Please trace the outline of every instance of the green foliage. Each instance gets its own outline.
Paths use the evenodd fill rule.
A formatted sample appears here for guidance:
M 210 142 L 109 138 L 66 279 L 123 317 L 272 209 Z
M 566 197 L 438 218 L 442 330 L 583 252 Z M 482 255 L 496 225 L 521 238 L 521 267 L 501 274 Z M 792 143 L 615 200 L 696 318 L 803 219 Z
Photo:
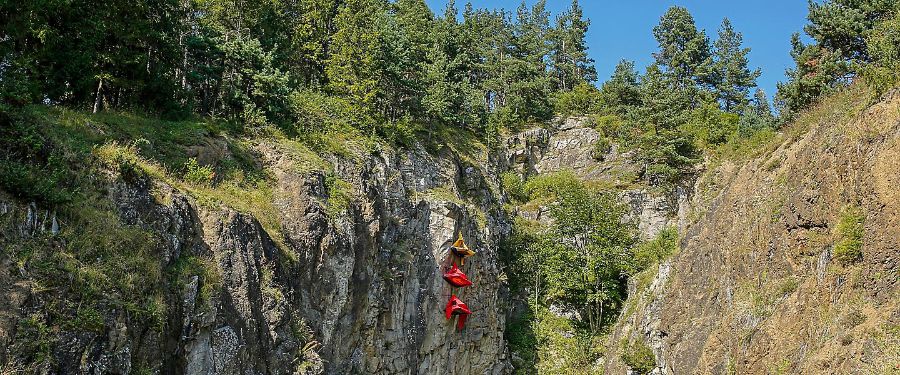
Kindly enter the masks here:
M 666 227 L 652 240 L 643 242 L 637 245 L 634 250 L 634 263 L 635 271 L 641 271 L 666 258 L 675 253 L 679 247 L 679 235 L 677 229 L 673 227 Z
M 680 177 L 682 169 L 693 163 L 696 152 L 693 141 L 688 133 L 681 130 L 682 125 L 688 123 L 691 107 L 691 99 L 688 91 L 679 89 L 679 85 L 672 76 L 661 71 L 659 66 L 651 65 L 643 77 L 641 88 L 642 105 L 634 108 L 628 113 L 626 131 L 619 133 L 624 147 L 637 150 L 638 160 L 644 164 L 643 178 L 652 185 L 666 185 L 674 182 Z
M 595 143 L 591 151 L 591 155 L 593 159 L 600 161 L 611 151 L 612 143 L 608 137 L 601 136 Z
M 19 111 L 0 113 L 0 141 L 5 148 L 0 160 L 0 188 L 25 200 L 54 204 L 64 203 L 73 199 L 76 188 L 72 182 L 75 178 L 73 171 L 68 167 L 64 154 L 39 130 L 39 126 L 28 120 L 27 115 Z
M 585 38 L 591 21 L 583 18 L 583 11 L 577 0 L 573 0 L 569 8 L 557 17 L 555 28 L 549 31 L 548 37 L 550 46 L 549 60 L 551 72 L 558 89 L 562 92 L 575 89 L 596 79 L 596 71 L 593 65 L 593 60 L 589 58 L 586 52 L 587 48 Z
M 17 327 L 14 343 L 11 348 L 13 351 L 26 354 L 23 360 L 27 363 L 35 365 L 41 365 L 48 364 L 53 360 L 52 353 L 56 338 L 52 329 L 45 321 L 45 317 L 38 313 L 32 313 L 20 321 Z
M 535 298 L 542 303 L 552 304 L 581 313 L 591 332 L 596 332 L 613 318 L 616 311 L 625 297 L 624 282 L 632 260 L 630 249 L 634 238 L 634 230 L 631 224 L 622 220 L 625 210 L 613 193 L 597 191 L 586 186 L 570 173 L 535 176 L 525 183 L 525 191 L 529 197 L 552 201 L 550 212 L 553 222 L 552 226 L 541 232 L 523 231 L 514 232 L 513 241 L 509 244 L 513 249 L 511 263 L 516 265 L 517 278 L 522 281 L 530 279 L 540 286 L 541 296 Z
M 870 61 L 869 47 L 865 38 L 868 31 L 873 29 L 879 21 L 890 18 L 900 7 L 895 1 L 887 0 L 830 0 L 821 2 L 813 2 L 809 4 L 809 13 L 808 18 L 810 23 L 803 28 L 822 48 L 840 53 L 842 59 L 849 61 Z
M 532 374 L 536 372 L 535 364 L 538 362 L 538 355 L 537 351 L 540 346 L 541 338 L 538 337 L 534 329 L 537 323 L 537 319 L 530 305 L 525 312 L 507 319 L 504 333 L 504 337 L 509 346 L 509 350 L 522 360 L 522 363 L 516 366 L 516 374 Z
M 206 256 L 183 256 L 178 258 L 174 264 L 167 271 L 171 281 L 176 285 L 183 289 L 187 284 L 192 276 L 197 276 L 199 281 L 197 299 L 201 303 L 199 307 L 201 310 L 210 311 L 214 306 L 207 305 L 221 288 L 222 280 L 221 272 L 214 258 Z M 152 307 L 152 312 L 160 312 L 157 309 L 159 301 L 154 301 Z
M 501 174 L 501 185 L 506 193 L 513 201 L 523 203 L 529 200 L 529 194 L 526 189 L 525 183 L 517 173 L 509 171 Z
M 352 194 L 352 185 L 349 183 L 337 177 L 333 174 L 328 174 L 325 178 L 325 187 L 327 192 L 326 213 L 333 218 L 337 217 L 345 213 L 349 209 L 353 197 Z
M 774 129 L 777 125 L 776 120 L 772 112 L 766 95 L 761 89 L 757 89 L 755 94 L 748 107 L 744 109 L 743 113 L 738 122 L 738 135 L 745 137 L 752 136 L 754 133 L 768 129 Z
M 822 96 L 831 92 L 844 83 L 841 79 L 849 72 L 849 63 L 841 59 L 839 52 L 830 50 L 814 44 L 806 45 L 801 40 L 799 34 L 794 34 L 791 39 L 792 47 L 791 55 L 795 62 L 796 68 L 787 70 L 788 82 L 778 84 L 778 92 L 776 96 L 776 102 L 785 117 L 791 118 L 800 110 L 809 106 Z
M 598 373 L 594 367 L 595 363 L 602 355 L 602 337 L 579 328 L 577 322 L 554 314 L 545 307 L 539 309 L 533 325 L 535 334 L 541 344 L 537 348 L 537 360 L 536 369 L 538 374 L 558 374 L 562 373 L 584 375 Z
M 862 257 L 862 243 L 864 232 L 864 228 L 865 212 L 862 208 L 854 206 L 845 207 L 839 218 L 839 222 L 835 228 L 836 242 L 833 251 L 833 258 L 843 265 L 848 265 L 859 261 Z
M 900 11 L 891 18 L 879 23 L 868 35 L 865 40 L 868 47 L 867 51 L 873 62 L 863 67 L 861 72 L 867 83 L 873 87 L 877 96 L 897 85 L 900 80 L 897 73 L 900 69 Z
M 659 45 L 659 52 L 654 56 L 658 65 L 666 67 L 679 87 L 696 83 L 706 83 L 713 70 L 709 41 L 704 31 L 697 29 L 692 16 L 686 8 L 673 6 L 661 17 L 658 25 L 654 27 L 653 34 Z
M 633 371 L 637 374 L 643 375 L 648 374 L 656 367 L 656 360 L 651 348 L 642 341 L 638 340 L 629 342 L 626 338 L 621 344 L 621 357 L 624 363 Z
M 758 69 L 753 71 L 749 69 L 747 56 L 751 49 L 742 47 L 742 35 L 733 29 L 731 22 L 726 17 L 722 22 L 718 32 L 718 39 L 714 42 L 713 51 L 715 75 L 713 82 L 717 93 L 718 99 L 722 104 L 722 108 L 726 111 L 733 111 L 746 105 L 749 100 L 749 89 L 756 86 L 756 80 L 762 72 Z
M 601 114 L 610 115 L 624 116 L 634 107 L 641 105 L 641 96 L 639 80 L 639 76 L 632 61 L 622 60 L 616 66 L 614 72 L 610 78 L 602 84 L 599 94 L 598 103 Z
M 900 7 L 896 1 L 884 0 L 829 0 L 809 3 L 809 22 L 804 29 L 815 41 L 809 45 L 802 44 L 799 34 L 792 36 L 792 56 L 797 67 L 787 70 L 788 82 L 778 84 L 777 103 L 786 119 L 792 119 L 798 111 L 808 107 L 824 95 L 849 82 L 849 78 L 860 72 L 869 78 L 879 90 L 892 83 L 890 63 L 882 69 L 878 68 L 878 61 L 884 59 L 885 52 L 889 55 L 896 51 L 896 33 L 888 30 L 897 28 L 890 19 L 895 17 Z
M 550 94 L 569 91 L 596 78 L 592 60 L 587 56 L 585 38 L 589 23 L 576 0 L 552 24 L 543 1 L 515 12 L 467 8 L 460 24 L 454 3 L 449 4 L 443 16 L 435 17 L 424 0 L 373 0 L 284 2 L 219 0 L 191 1 L 111 1 L 99 9 L 84 0 L 46 4 L 15 2 L 0 4 L 0 15 L 4 20 L 0 45 L 0 108 L 5 109 L 43 101 L 98 111 L 140 109 L 174 118 L 188 118 L 192 113 L 230 120 L 252 131 L 264 131 L 273 125 L 300 133 L 318 130 L 320 117 L 346 122 L 365 133 L 383 135 L 393 142 L 406 143 L 419 131 L 437 126 L 459 126 L 493 135 L 500 129 L 551 118 Z M 333 115 L 322 116 L 322 108 L 336 109 Z
M 687 123 L 683 125 L 682 130 L 685 134 L 690 134 L 699 149 L 709 149 L 726 142 L 733 135 L 738 131 L 738 126 L 739 116 L 735 114 L 721 111 L 716 103 L 707 102 L 692 111 L 689 119 Z
M 599 92 L 593 85 L 586 83 L 581 83 L 569 91 L 555 93 L 551 99 L 556 113 L 564 116 L 577 115 L 582 115 L 596 112 L 597 101 Z
M 196 158 L 191 158 L 183 165 L 183 177 L 185 181 L 191 184 L 199 186 L 210 186 L 213 182 L 215 175 L 213 168 L 207 165 L 201 165 L 198 163 Z

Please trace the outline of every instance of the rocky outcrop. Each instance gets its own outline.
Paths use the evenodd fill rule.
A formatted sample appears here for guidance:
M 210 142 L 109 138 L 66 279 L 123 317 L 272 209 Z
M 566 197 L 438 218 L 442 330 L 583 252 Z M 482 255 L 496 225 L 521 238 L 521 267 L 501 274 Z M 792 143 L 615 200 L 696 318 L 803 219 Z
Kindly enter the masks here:
M 51 372 L 129 373 L 138 370 L 159 373 L 213 374 L 336 374 L 359 373 L 384 374 L 408 373 L 502 374 L 510 372 L 503 333 L 505 322 L 499 299 L 501 284 L 497 246 L 509 227 L 501 210 L 497 182 L 486 159 L 462 158 L 447 148 L 433 156 L 420 147 L 405 151 L 388 150 L 332 160 L 333 171 L 304 171 L 275 145 L 259 145 L 262 161 L 273 175 L 275 228 L 265 228 L 256 217 L 224 207 L 198 204 L 193 198 L 161 181 L 109 176 L 109 199 L 123 224 L 152 233 L 160 268 L 173 274 L 166 281 L 166 321 L 160 329 L 114 309 L 103 311 L 105 323 L 96 335 L 73 332 L 65 353 L 55 354 L 45 370 Z M 38 309 L 53 298 L 41 298 L 28 282 L 27 272 L 15 272 L 7 256 L 0 265 L 0 299 L 8 306 L 0 309 L 0 343 L 12 342 L 28 308 Z M 53 212 L 3 199 L 0 209 L 5 234 L 15 232 L 16 239 L 4 235 L 2 241 L 19 241 L 22 236 L 54 236 L 61 225 Z M 441 277 L 442 270 L 450 265 L 449 246 L 460 232 L 478 253 L 462 267 L 476 285 L 454 292 Z M 444 317 L 443 309 L 452 292 L 457 294 L 474 310 L 462 332 Z M 13 357 L 3 351 L 0 359 Z
M 863 111 L 828 104 L 815 112 L 811 129 L 789 129 L 783 140 L 771 151 L 742 165 L 726 163 L 709 172 L 698 183 L 699 194 L 693 199 L 697 221 L 688 228 L 679 254 L 659 268 L 659 273 L 650 284 L 632 285 L 629 303 L 610 337 L 607 373 L 624 373 L 627 368 L 618 354 L 622 340 L 642 340 L 654 350 L 658 374 L 707 373 L 889 373 L 896 370 L 900 345 L 896 333 L 900 318 L 900 277 L 900 239 L 898 186 L 886 181 L 900 181 L 897 156 L 900 152 L 900 99 L 895 95 Z M 846 221 L 855 222 L 851 212 L 862 212 L 861 258 L 837 262 L 838 242 L 847 235 Z M 864 108 L 864 95 L 858 95 L 850 108 Z
M 502 335 L 504 324 L 498 301 L 500 267 L 497 256 L 498 240 L 509 229 L 498 209 L 499 198 L 490 187 L 496 183 L 486 174 L 486 165 L 469 165 L 447 150 L 436 157 L 420 149 L 407 153 L 384 152 L 357 164 L 336 163 L 337 174 L 354 186 L 355 199 L 344 214 L 330 218 L 317 202 L 328 197 L 316 193 L 326 191 L 323 175 L 300 176 L 291 171 L 289 162 L 276 156 L 272 160 L 279 181 L 276 205 L 283 219 L 288 248 L 298 250 L 296 267 L 287 269 L 282 278 L 300 286 L 293 289 L 300 292 L 288 297 L 300 309 L 321 340 L 323 357 L 330 373 L 503 373 L 508 371 L 505 344 Z M 444 318 L 443 308 L 453 291 L 441 277 L 442 270 L 449 265 L 448 248 L 459 232 L 479 253 L 462 267 L 476 285 L 457 292 L 475 311 L 462 332 L 456 332 L 453 325 Z
M 597 143 L 601 138 L 600 133 L 592 127 L 590 118 L 577 118 L 555 119 L 545 128 L 530 129 L 510 136 L 506 142 L 506 162 L 509 168 L 524 177 L 559 172 L 570 172 L 582 180 L 608 185 L 619 190 L 622 201 L 630 210 L 630 218 L 637 223 L 641 239 L 651 239 L 668 226 L 683 228 L 692 188 L 681 186 L 666 191 L 650 189 L 636 181 L 641 171 L 640 164 L 633 160 L 633 152 L 622 152 L 617 144 L 612 143 L 608 149 L 598 155 Z M 531 220 L 546 221 L 547 207 L 537 207 L 530 211 L 520 211 L 520 215 Z

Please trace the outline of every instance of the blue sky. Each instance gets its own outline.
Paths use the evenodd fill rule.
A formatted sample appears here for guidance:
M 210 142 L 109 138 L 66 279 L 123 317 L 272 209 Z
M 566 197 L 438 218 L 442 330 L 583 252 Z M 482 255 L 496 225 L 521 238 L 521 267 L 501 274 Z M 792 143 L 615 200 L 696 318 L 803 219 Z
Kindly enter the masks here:
M 651 53 L 657 50 L 656 42 L 652 35 L 652 29 L 666 9 L 673 5 L 685 6 L 694 16 L 699 28 L 706 30 L 711 39 L 715 39 L 717 28 L 723 17 L 728 17 L 736 29 L 744 35 L 744 46 L 752 48 L 749 56 L 751 67 L 759 67 L 763 71 L 758 83 L 771 98 L 775 92 L 777 82 L 784 80 L 784 70 L 794 64 L 789 55 L 791 33 L 800 31 L 806 22 L 807 0 L 758 0 L 737 2 L 716 0 L 687 0 L 679 1 L 659 0 L 601 1 L 579 0 L 586 17 L 592 21 L 587 37 L 590 56 L 595 60 L 600 82 L 605 81 L 612 72 L 617 62 L 623 58 L 633 60 L 641 69 L 652 61 Z M 476 8 L 499 7 L 514 11 L 522 0 L 470 0 Z M 571 0 L 548 0 L 548 7 L 554 16 L 571 5 Z M 425 0 L 436 13 L 441 14 L 446 4 L 446 0 Z M 457 7 L 462 9 L 467 0 L 457 0 Z M 526 0 L 530 7 L 536 0 Z

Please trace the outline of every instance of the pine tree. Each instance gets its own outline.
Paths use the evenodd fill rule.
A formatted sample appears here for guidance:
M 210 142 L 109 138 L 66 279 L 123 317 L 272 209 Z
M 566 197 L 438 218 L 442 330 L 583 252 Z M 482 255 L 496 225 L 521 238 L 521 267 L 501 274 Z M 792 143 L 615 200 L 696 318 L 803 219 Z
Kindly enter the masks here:
M 757 88 L 754 94 L 754 97 L 752 101 L 752 107 L 755 112 L 760 115 L 774 120 L 774 116 L 771 109 L 768 99 L 765 93 L 761 88 Z
M 841 80 L 849 73 L 849 63 L 841 57 L 839 53 L 822 47 L 816 44 L 807 45 L 801 41 L 799 34 L 795 33 L 791 39 L 792 48 L 791 55 L 795 63 L 795 68 L 785 71 L 789 81 L 778 84 L 778 91 L 776 95 L 776 104 L 781 110 L 780 115 L 789 120 L 797 112 L 813 103 L 822 95 L 832 91 L 836 87 L 841 84 Z
M 803 29 L 815 40 L 814 44 L 806 45 L 800 41 L 799 34 L 792 37 L 792 56 L 795 62 L 795 67 L 787 71 L 788 82 L 779 83 L 776 104 L 781 110 L 780 114 L 784 119 L 788 119 L 801 109 L 806 107 L 823 95 L 842 85 L 849 83 L 860 67 L 864 67 L 872 61 L 866 37 L 871 34 L 876 25 L 890 18 L 900 11 L 900 3 L 890 0 L 827 0 L 820 2 L 810 2 L 808 19 L 809 23 Z
M 704 32 L 697 29 L 693 18 L 686 8 L 673 6 L 662 16 L 658 25 L 654 27 L 653 33 L 659 45 L 659 52 L 654 54 L 657 64 L 666 68 L 666 72 L 674 77 L 676 82 L 682 89 L 695 84 L 708 84 L 712 70 L 712 65 L 709 41 Z
M 386 4 L 380 0 L 349 0 L 341 7 L 335 20 L 336 31 L 331 40 L 331 52 L 326 64 L 326 72 L 331 90 L 338 94 L 345 95 L 354 103 L 363 109 L 375 109 L 376 99 L 380 96 L 379 85 L 381 74 L 379 70 L 382 50 L 382 33 L 386 19 Z
M 632 108 L 641 104 L 641 95 L 639 83 L 639 76 L 632 61 L 622 60 L 617 65 L 610 79 L 603 83 L 600 90 L 599 104 L 602 112 L 609 114 L 614 114 L 620 116 L 624 116 Z
M 900 3 L 893 0 L 829 0 L 821 2 L 810 2 L 808 18 L 810 22 L 803 28 L 822 48 L 839 53 L 843 58 L 852 61 L 868 62 L 870 59 L 865 39 L 865 34 L 879 22 L 887 19 L 900 10 Z
M 483 9 L 473 10 L 472 5 L 468 3 L 463 13 L 464 18 L 463 27 L 467 50 L 474 51 L 469 74 L 469 80 L 472 85 L 481 92 L 481 101 L 483 105 L 483 112 L 492 113 L 505 106 L 507 101 L 510 80 L 507 75 L 512 71 L 506 67 L 513 58 L 513 31 L 509 19 L 509 14 L 502 10 L 487 11 Z
M 730 21 L 726 17 L 722 22 L 718 32 L 718 38 L 714 44 L 715 71 L 715 87 L 722 109 L 726 111 L 733 111 L 749 103 L 749 88 L 756 86 L 756 80 L 762 72 L 758 69 L 753 71 L 749 70 L 747 55 L 751 49 L 742 47 L 742 35 L 734 30 Z
M 548 98 L 549 97 L 550 81 L 547 72 L 545 59 L 548 53 L 549 13 L 546 9 L 545 0 L 538 0 L 530 10 L 523 1 L 517 11 L 511 55 L 503 64 L 508 93 L 506 107 L 502 116 L 502 122 L 514 122 L 540 120 L 548 118 L 552 111 Z
M 585 37 L 591 21 L 583 18 L 583 11 L 577 0 L 573 0 L 570 8 L 557 18 L 555 27 L 550 34 L 551 41 L 550 54 L 550 59 L 557 90 L 566 91 L 570 90 L 579 84 L 594 81 L 596 77 L 596 70 L 593 65 L 594 60 L 587 56 L 587 47 L 585 41 Z
M 753 98 L 749 104 L 747 109 L 742 112 L 739 123 L 738 128 L 742 136 L 749 136 L 753 133 L 766 128 L 776 128 L 776 120 L 773 114 L 766 95 L 762 89 L 757 88 Z
M 678 87 L 681 83 L 676 81 L 675 77 L 665 73 L 655 64 L 648 67 L 641 79 L 641 106 L 635 107 L 628 113 L 630 126 L 637 134 L 630 137 L 628 146 L 638 149 L 638 157 L 644 164 L 643 175 L 647 182 L 654 185 L 669 183 L 677 179 L 683 167 L 693 162 L 695 150 L 690 136 L 680 130 L 681 126 L 689 122 L 692 99 L 691 95 Z

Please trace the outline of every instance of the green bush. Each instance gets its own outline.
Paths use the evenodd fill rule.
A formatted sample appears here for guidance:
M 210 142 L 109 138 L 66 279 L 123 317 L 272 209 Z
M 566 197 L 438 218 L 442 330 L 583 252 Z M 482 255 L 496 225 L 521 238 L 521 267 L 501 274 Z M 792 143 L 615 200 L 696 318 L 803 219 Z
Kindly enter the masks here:
M 333 218 L 338 216 L 345 212 L 350 206 L 352 198 L 352 185 L 332 174 L 328 174 L 325 179 L 325 185 L 327 192 L 326 213 Z
M 676 227 L 667 227 L 660 232 L 653 240 L 643 242 L 634 248 L 634 256 L 635 270 L 640 271 L 646 269 L 655 263 L 660 261 L 677 251 L 679 244 L 679 235 Z
M 190 158 L 184 165 L 184 180 L 192 185 L 201 186 L 210 186 L 215 178 L 215 173 L 212 167 L 207 165 L 200 165 L 196 159 L 197 158 Z
M 596 111 L 597 104 L 599 97 L 599 90 L 591 84 L 587 83 L 581 83 L 575 87 L 570 91 L 564 91 L 553 94 L 551 100 L 556 113 L 564 116 L 571 115 L 584 115 Z
M 594 118 L 594 127 L 602 136 L 611 137 L 618 137 L 625 124 L 624 120 L 620 117 L 616 115 L 602 115 Z
M 833 252 L 833 258 L 843 265 L 847 265 L 859 261 L 862 257 L 862 242 L 864 231 L 865 212 L 860 207 L 850 206 L 845 208 L 840 217 L 838 224 L 835 229 L 837 238 Z
M 501 184 L 508 197 L 517 202 L 527 202 L 529 199 L 529 195 L 525 187 L 525 183 L 517 173 L 513 172 L 506 172 L 501 175 Z
M 547 174 L 538 175 L 531 178 L 525 183 L 524 188 L 529 197 L 551 197 L 568 192 L 581 189 L 583 184 L 573 173 L 566 171 Z
M 622 345 L 622 352 L 621 357 L 624 363 L 633 371 L 637 374 L 649 374 L 656 366 L 656 360 L 651 348 L 642 341 L 626 342 L 628 341 L 623 340 Z
M 730 137 L 738 131 L 739 116 L 735 114 L 722 111 L 716 102 L 707 102 L 698 108 L 691 111 L 688 123 L 684 125 L 682 130 L 687 134 L 690 134 L 697 144 L 699 148 L 707 149 L 726 142 Z
M 591 157 L 598 161 L 602 161 L 606 155 L 611 150 L 612 144 L 609 138 L 601 136 L 595 143 L 593 148 L 591 151 Z
M 0 157 L 0 188 L 24 200 L 50 204 L 59 204 L 71 201 L 76 194 L 75 183 L 77 176 L 61 149 L 40 132 L 40 128 L 20 112 L 10 113 L 0 112 L 0 144 L 4 144 L 4 151 Z

